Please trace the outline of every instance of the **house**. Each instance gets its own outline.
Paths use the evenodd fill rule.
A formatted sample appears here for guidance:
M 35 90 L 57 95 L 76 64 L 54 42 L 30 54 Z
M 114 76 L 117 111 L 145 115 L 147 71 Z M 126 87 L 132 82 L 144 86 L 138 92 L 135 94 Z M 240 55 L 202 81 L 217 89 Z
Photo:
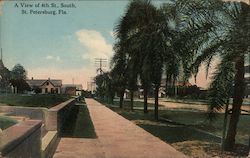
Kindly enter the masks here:
M 80 96 L 82 95 L 82 85 L 80 84 L 63 84 L 62 87 L 62 93 L 65 94 Z
M 56 94 L 61 94 L 62 80 L 53 80 L 49 78 L 47 79 L 33 79 L 33 76 L 31 80 L 26 80 L 26 81 L 30 87 L 32 91 L 33 90 L 36 93 L 49 94 L 47 93 Z

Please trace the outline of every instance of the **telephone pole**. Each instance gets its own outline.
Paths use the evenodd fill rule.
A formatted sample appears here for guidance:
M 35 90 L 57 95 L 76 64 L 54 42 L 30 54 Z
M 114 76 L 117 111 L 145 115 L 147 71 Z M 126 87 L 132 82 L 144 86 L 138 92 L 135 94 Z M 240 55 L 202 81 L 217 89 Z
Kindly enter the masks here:
M 97 68 L 96 72 L 97 70 L 97 74 L 100 73 L 98 74 L 103 74 L 103 68 L 107 66 L 107 59 L 103 58 L 95 58 L 95 64 Z

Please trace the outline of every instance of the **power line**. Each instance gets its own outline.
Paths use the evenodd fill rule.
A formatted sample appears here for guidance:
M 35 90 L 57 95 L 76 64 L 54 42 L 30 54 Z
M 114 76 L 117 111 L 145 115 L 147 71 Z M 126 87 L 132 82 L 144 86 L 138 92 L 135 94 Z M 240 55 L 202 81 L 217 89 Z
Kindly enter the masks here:
M 103 58 L 95 58 L 95 64 L 97 68 L 96 72 L 97 70 L 97 73 L 102 74 L 103 74 L 103 68 L 107 66 L 107 59 Z

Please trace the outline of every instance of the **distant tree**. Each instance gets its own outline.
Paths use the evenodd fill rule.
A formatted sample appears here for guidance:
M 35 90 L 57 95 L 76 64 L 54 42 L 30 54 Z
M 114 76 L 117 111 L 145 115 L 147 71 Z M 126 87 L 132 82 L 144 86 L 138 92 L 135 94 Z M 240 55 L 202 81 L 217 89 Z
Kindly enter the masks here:
M 17 93 L 22 93 L 26 90 L 30 90 L 30 88 L 26 81 L 25 81 L 27 77 L 27 72 L 21 64 L 16 64 L 13 68 L 11 72 L 11 78 L 10 82 L 13 86 L 17 88 Z
M 105 72 L 105 73 L 97 75 L 95 78 L 96 86 L 97 84 L 97 89 L 96 93 L 97 97 L 98 97 L 104 101 L 108 102 L 109 103 L 113 104 L 114 94 L 114 90 L 112 80 L 109 72 Z
M 16 64 L 13 68 L 11 72 L 12 78 L 13 79 L 21 79 L 25 80 L 27 77 L 27 72 L 21 64 Z
M 34 87 L 33 88 L 34 92 L 37 94 L 42 92 L 42 89 L 37 86 L 36 86 Z

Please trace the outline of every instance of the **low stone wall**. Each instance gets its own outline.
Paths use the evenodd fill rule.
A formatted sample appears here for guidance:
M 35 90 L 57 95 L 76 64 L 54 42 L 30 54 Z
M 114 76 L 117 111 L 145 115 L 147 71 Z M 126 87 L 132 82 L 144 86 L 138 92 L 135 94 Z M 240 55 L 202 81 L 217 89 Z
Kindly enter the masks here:
M 47 108 L 37 107 L 25 107 L 13 106 L 9 106 L 5 104 L 0 103 L 0 112 L 5 113 L 6 113 L 7 117 L 8 115 L 17 116 L 26 116 L 28 118 L 38 120 L 42 120 L 43 122 L 43 124 L 45 119 L 46 113 L 48 110 Z
M 25 158 L 32 157 L 40 158 L 41 156 L 41 129 L 42 121 L 38 120 L 27 120 L 8 128 L 1 133 L 0 134 L 0 157 L 12 157 Z
M 49 109 L 46 117 L 45 118 L 45 126 L 48 131 L 53 131 L 57 130 L 60 135 L 60 132 L 64 123 L 65 123 L 65 120 L 69 118 L 71 112 L 74 104 L 75 104 L 76 99 L 74 98 L 72 99 L 70 99 L 67 101 L 57 105 Z
M 26 116 L 31 119 L 31 120 L 25 120 L 15 125 L 8 128 L 1 133 L 0 134 L 0 157 L 16 157 L 20 158 L 33 157 L 37 158 L 44 157 L 52 157 L 54 149 L 56 148 L 58 139 L 60 135 L 60 132 L 66 120 L 69 118 L 75 103 L 76 99 L 73 98 L 68 100 L 49 109 L 45 108 L 26 107 L 22 107 L 2 105 L 0 107 L 0 112 L 6 115 Z M 41 138 L 41 132 L 45 133 L 44 138 Z M 37 119 L 33 121 L 32 119 Z
M 47 132 L 45 136 L 42 139 L 42 149 L 41 147 L 42 156 L 40 157 L 45 158 L 52 158 L 57 146 L 59 142 L 59 137 L 58 139 L 57 131 L 50 131 L 48 132 Z
M 17 116 L 25 116 L 28 118 L 38 120 L 42 120 L 42 123 L 44 123 L 46 131 L 60 131 L 62 125 L 68 117 L 71 110 L 72 106 L 75 102 L 75 98 L 72 98 L 49 109 L 40 107 L 25 107 L 13 106 L 9 106 L 5 104 L 1 104 L 0 107 L 0 112 L 2 113 L 6 113 L 7 117 L 8 115 Z

